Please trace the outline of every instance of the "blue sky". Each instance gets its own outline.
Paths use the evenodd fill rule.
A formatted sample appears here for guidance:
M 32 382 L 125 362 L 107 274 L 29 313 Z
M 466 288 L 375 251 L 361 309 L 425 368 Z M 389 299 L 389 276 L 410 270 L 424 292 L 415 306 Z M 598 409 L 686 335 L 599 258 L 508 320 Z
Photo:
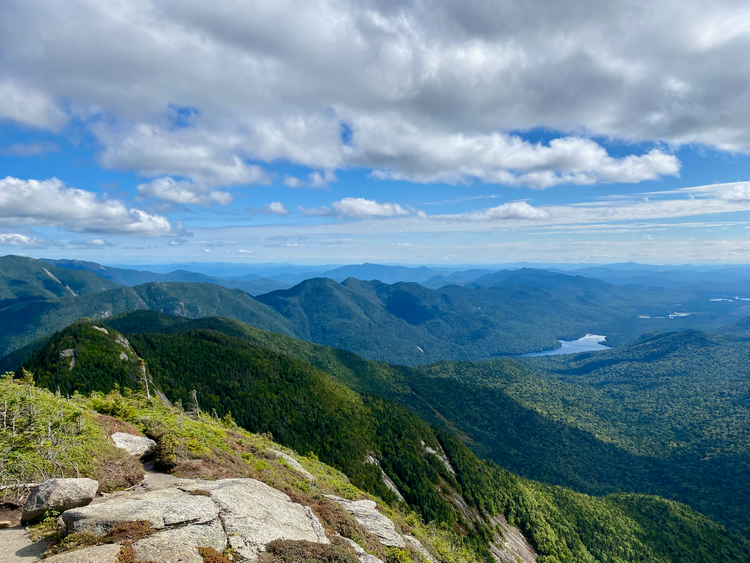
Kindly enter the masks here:
M 750 12 L 737 2 L 715 3 L 709 12 L 701 2 L 654 2 L 636 11 L 625 5 L 583 1 L 508 3 L 404 2 L 382 3 L 325 1 L 300 5 L 289 2 L 135 2 L 106 7 L 95 1 L 47 2 L 45 8 L 11 0 L 0 12 L 0 252 L 57 258 L 78 258 L 112 264 L 192 261 L 326 263 L 488 264 L 521 261 L 546 262 L 741 263 L 750 261 L 750 113 L 750 71 L 743 62 L 750 42 Z

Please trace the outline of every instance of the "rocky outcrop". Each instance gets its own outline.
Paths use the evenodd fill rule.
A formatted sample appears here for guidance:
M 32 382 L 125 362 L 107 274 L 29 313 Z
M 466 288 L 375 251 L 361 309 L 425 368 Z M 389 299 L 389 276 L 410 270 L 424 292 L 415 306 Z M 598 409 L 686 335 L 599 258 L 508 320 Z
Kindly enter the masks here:
M 156 442 L 146 437 L 120 432 L 115 432 L 111 436 L 115 446 L 126 451 L 132 456 L 145 457 L 153 453 L 156 446 Z
M 236 561 L 255 562 L 268 543 L 276 539 L 299 540 L 326 544 L 330 542 L 321 523 L 309 507 L 294 503 L 287 495 L 259 481 L 252 479 L 227 479 L 215 481 L 195 480 L 179 480 L 171 477 L 159 483 L 160 488 L 143 492 L 118 493 L 99 499 L 93 504 L 64 512 L 60 519 L 62 534 L 85 533 L 103 536 L 118 524 L 142 520 L 148 521 L 156 531 L 153 535 L 131 544 L 137 559 L 143 561 L 153 560 L 162 563 L 204 563 L 197 547 L 211 547 L 221 553 L 228 547 L 232 548 Z M 119 550 L 109 546 L 97 546 L 48 559 L 56 563 L 75 563 L 82 561 L 115 562 Z M 376 563 L 366 558 L 365 563 Z
M 60 359 L 71 358 L 69 366 L 69 370 L 71 370 L 76 366 L 77 360 L 75 354 L 75 350 L 71 348 L 61 351 L 59 355 Z
M 247 560 L 255 561 L 259 552 L 263 551 L 266 545 L 275 539 L 305 540 L 318 543 L 330 543 L 321 524 L 310 508 L 292 502 L 287 495 L 259 481 L 251 479 L 227 479 L 214 482 L 204 482 L 199 486 L 210 493 L 210 498 L 219 508 L 223 526 L 233 550 Z
M 94 325 L 93 324 L 92 328 L 103 333 L 107 335 L 109 335 L 109 333 L 107 329 Z
M 376 465 L 380 470 L 381 475 L 381 479 L 388 489 L 395 494 L 400 501 L 405 502 L 404 498 L 394 483 L 383 470 L 378 459 L 371 455 L 367 455 L 365 459 L 365 463 Z
M 43 515 L 48 511 L 62 512 L 69 509 L 88 505 L 95 497 L 99 488 L 99 483 L 95 480 L 84 478 L 77 479 L 71 478 L 67 479 L 52 479 L 45 481 L 33 489 L 25 505 L 21 521 L 28 521 L 33 520 Z
M 303 478 L 312 483 L 316 480 L 314 476 L 309 472 L 295 459 L 291 456 L 283 452 L 276 450 L 270 449 L 269 453 L 275 457 L 283 459 L 291 468 L 300 473 Z
M 131 346 L 128 340 L 121 335 L 118 334 L 118 335 L 115 340 L 115 342 L 121 345 L 127 349 L 129 351 L 131 350 Z
M 492 554 L 496 561 L 504 563 L 536 563 L 537 556 L 533 549 L 518 529 L 510 525 L 502 515 L 491 518 L 492 524 L 499 527 L 502 530 L 503 538 L 496 536 L 496 540 L 490 545 Z
M 169 529 L 134 543 L 133 547 L 137 561 L 157 561 L 161 563 L 204 563 L 203 558 L 198 551 L 197 547 L 211 547 L 220 553 L 227 548 L 227 538 L 219 518 L 205 524 L 190 525 L 174 529 Z
M 148 521 L 154 529 L 184 525 L 208 523 L 218 517 L 219 510 L 215 503 L 205 496 L 194 496 L 178 489 L 173 488 L 117 497 L 110 500 L 66 511 L 62 514 L 61 519 L 65 535 L 73 533 L 88 533 L 103 536 L 117 524 L 142 520 Z
M 404 540 L 400 534 L 396 531 L 395 526 L 391 520 L 376 510 L 376 502 L 369 500 L 352 501 L 333 496 L 326 496 L 331 500 L 335 501 L 352 514 L 357 521 L 369 532 L 376 536 L 383 545 L 387 546 L 403 548 L 405 544 Z
M 361 563 L 383 563 L 380 559 L 373 555 L 369 553 L 363 548 L 358 544 L 352 540 L 348 538 L 341 538 L 346 541 L 350 546 Z
M 406 542 L 412 549 L 420 554 L 424 560 L 430 563 L 438 563 L 436 559 L 431 555 L 418 539 L 411 536 L 407 535 L 403 537 Z

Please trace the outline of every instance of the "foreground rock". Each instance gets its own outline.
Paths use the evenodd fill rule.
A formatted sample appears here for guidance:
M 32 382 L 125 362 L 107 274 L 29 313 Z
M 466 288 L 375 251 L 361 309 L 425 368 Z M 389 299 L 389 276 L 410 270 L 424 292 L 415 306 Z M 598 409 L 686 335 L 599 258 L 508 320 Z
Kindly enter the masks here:
M 215 503 L 205 496 L 193 496 L 178 489 L 166 489 L 158 491 L 154 491 L 115 498 L 109 501 L 69 510 L 61 515 L 65 535 L 76 533 L 84 533 L 103 535 L 110 531 L 117 524 L 142 520 L 148 521 L 154 529 L 161 529 L 170 526 L 207 523 L 217 518 L 219 511 Z
M 66 511 L 61 516 L 63 534 L 84 533 L 102 536 L 119 524 L 141 520 L 148 521 L 157 532 L 132 544 L 137 560 L 164 563 L 204 563 L 197 547 L 211 547 L 220 553 L 228 547 L 232 548 L 236 561 L 257 562 L 259 553 L 265 551 L 267 544 L 277 539 L 306 541 L 324 544 L 330 543 L 320 522 L 310 508 L 293 502 L 287 495 L 259 481 L 252 479 L 227 479 L 215 481 L 195 480 L 180 480 L 172 478 L 164 488 L 142 492 L 120 493 L 100 499 L 96 503 Z M 120 545 L 90 547 L 79 551 L 58 555 L 48 560 L 53 563 L 75 563 L 94 560 L 99 563 L 116 563 Z
M 70 478 L 68 479 L 51 479 L 43 482 L 32 491 L 28 499 L 22 515 L 22 521 L 29 521 L 41 517 L 48 511 L 62 512 L 69 509 L 88 505 L 95 497 L 99 488 L 99 483 L 95 480 L 84 478 L 76 479 Z
M 126 451 L 133 456 L 144 457 L 153 454 L 156 445 L 155 441 L 143 436 L 137 436 L 130 434 L 121 432 L 117 432 L 110 435 L 116 447 Z
M 251 479 L 228 479 L 214 482 L 204 482 L 199 486 L 210 493 L 211 499 L 219 508 L 224 529 L 228 536 L 230 545 L 236 553 L 248 560 L 253 561 L 257 560 L 258 553 L 265 550 L 265 546 L 275 539 L 302 540 L 318 543 L 330 543 L 321 524 L 310 508 L 292 502 L 287 495 L 259 481 Z
M 376 536 L 383 545 L 392 547 L 405 548 L 404 538 L 396 531 L 395 526 L 391 520 L 376 510 L 376 502 L 369 500 L 351 501 L 341 498 L 333 496 L 326 497 L 337 502 L 344 508 L 351 513 L 358 522 L 369 532 Z

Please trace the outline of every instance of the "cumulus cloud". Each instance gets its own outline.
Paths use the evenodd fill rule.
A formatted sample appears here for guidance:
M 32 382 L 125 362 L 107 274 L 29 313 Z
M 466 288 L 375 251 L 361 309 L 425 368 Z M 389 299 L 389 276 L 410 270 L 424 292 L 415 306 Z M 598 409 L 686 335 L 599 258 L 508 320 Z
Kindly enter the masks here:
M 374 200 L 370 200 L 363 198 L 357 198 L 347 197 L 332 204 L 333 208 L 342 215 L 355 218 L 382 217 L 407 216 L 410 212 L 398 204 L 394 203 L 380 203 Z
M 102 233 L 157 236 L 178 234 L 184 227 L 177 221 L 173 227 L 165 217 L 147 213 L 135 208 L 128 209 L 121 201 L 99 199 L 93 192 L 67 187 L 57 178 L 42 181 L 17 179 L 10 176 L 0 180 L 0 225 L 23 225 L 58 226 L 73 232 Z
M 368 120 L 354 129 L 364 138 L 363 148 L 356 152 L 357 163 L 377 169 L 372 174 L 375 178 L 413 181 L 425 183 L 432 182 L 465 183 L 473 179 L 515 186 L 524 185 L 539 189 L 549 188 L 561 184 L 634 183 L 680 173 L 680 163 L 676 157 L 654 149 L 642 156 L 632 155 L 619 159 L 610 156 L 604 148 L 592 140 L 580 137 L 565 137 L 551 140 L 549 145 L 533 144 L 518 137 L 498 133 L 469 136 L 462 134 L 447 135 L 427 132 L 405 122 L 391 123 L 375 120 Z
M 374 200 L 370 200 L 363 198 L 358 198 L 348 197 L 333 203 L 332 207 L 306 208 L 299 205 L 299 209 L 304 216 L 314 216 L 342 218 L 355 218 L 359 219 L 372 218 L 382 218 L 404 216 L 409 215 L 411 212 L 400 205 L 396 203 L 380 203 Z
M 261 208 L 251 207 L 253 206 L 248 206 L 245 211 L 250 214 L 258 214 L 281 215 L 287 215 L 291 213 L 285 206 L 282 202 L 273 202 Z
M 3 102 L 0 106 L 0 120 L 10 120 L 20 125 L 57 131 L 67 120 L 66 114 L 58 108 L 51 96 L 40 89 L 34 88 L 16 80 L 8 79 L 4 80 L 0 79 L 0 98 Z M 8 18 L 3 18 L 6 22 Z
M 39 238 L 27 235 L 15 233 L 0 233 L 0 245 L 7 246 L 33 247 L 42 248 L 49 246 L 59 246 L 59 243 L 52 241 L 40 239 Z
M 108 146 L 98 157 L 103 167 L 121 170 L 136 170 L 146 176 L 175 175 L 190 178 L 195 185 L 206 188 L 221 186 L 227 187 L 252 184 L 270 185 L 270 176 L 262 167 L 249 163 L 237 151 L 240 140 L 235 137 L 193 130 L 165 130 L 156 126 L 141 124 L 124 133 L 111 131 L 106 124 L 99 124 L 93 129 Z
M 322 174 L 317 171 L 311 172 L 308 176 L 308 180 L 305 181 L 293 176 L 285 175 L 283 182 L 287 187 L 294 188 L 304 188 L 321 189 L 328 188 L 331 183 L 336 182 L 337 178 L 334 172 L 330 170 L 326 170 Z
M 186 205 L 210 206 L 215 205 L 227 205 L 233 202 L 233 196 L 228 192 L 215 190 L 207 190 L 206 188 L 187 181 L 177 181 L 170 177 L 155 179 L 148 183 L 138 185 L 137 190 L 139 194 L 139 199 L 157 198 L 166 201 Z
M 639 182 L 679 173 L 676 157 L 657 149 L 615 158 L 591 137 L 630 142 L 694 143 L 750 154 L 750 68 L 745 64 L 750 38 L 745 5 L 729 0 L 714 2 L 708 13 L 703 2 L 670 0 L 640 4 L 586 0 L 535 0 L 518 3 L 457 2 L 434 0 L 394 3 L 252 1 L 222 5 L 202 0 L 121 3 L 6 0 L 11 16 L 0 19 L 0 100 L 0 117 L 26 126 L 59 129 L 71 115 L 87 125 L 104 147 L 99 159 L 103 167 L 140 172 L 149 178 L 176 175 L 208 188 L 271 183 L 262 164 L 281 161 L 332 172 L 348 166 L 365 166 L 382 178 L 430 182 L 480 181 L 542 188 L 565 183 Z M 546 145 L 530 144 L 511 132 L 538 129 L 560 133 Z M 319 171 L 315 177 L 284 179 L 290 187 L 316 187 L 331 182 Z M 174 107 L 195 108 L 188 119 L 176 119 Z
M 529 220 L 537 220 L 548 219 L 550 215 L 546 209 L 531 206 L 525 201 L 507 203 L 491 208 L 459 214 L 440 216 L 432 216 L 437 219 L 444 218 L 448 218 L 452 220 L 460 220 L 480 222 L 489 222 L 512 219 Z

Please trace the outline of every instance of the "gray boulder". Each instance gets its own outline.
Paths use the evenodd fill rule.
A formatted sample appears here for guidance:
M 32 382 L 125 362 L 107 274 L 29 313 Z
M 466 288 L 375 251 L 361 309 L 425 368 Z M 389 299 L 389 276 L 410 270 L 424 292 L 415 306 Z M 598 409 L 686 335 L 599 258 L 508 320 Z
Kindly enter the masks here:
M 62 512 L 69 509 L 88 505 L 96 496 L 99 486 L 97 481 L 85 478 L 72 478 L 68 479 L 52 479 L 45 481 L 36 487 L 31 493 L 24 508 L 21 521 L 28 521 L 38 518 L 48 511 Z
M 190 525 L 174 529 L 168 529 L 136 542 L 133 547 L 138 561 L 157 561 L 161 563 L 204 563 L 203 559 L 196 547 L 211 547 L 221 553 L 227 548 L 227 539 L 219 519 L 216 519 L 206 524 Z
M 176 489 L 165 489 L 126 496 L 64 512 L 61 517 L 66 534 L 77 533 L 92 533 L 98 535 L 105 534 L 118 523 L 146 520 L 150 522 L 153 528 L 160 529 L 170 526 L 207 523 L 218 517 L 219 509 L 211 499 L 204 496 L 193 496 L 184 491 Z
M 276 539 L 303 540 L 319 543 L 330 543 L 321 524 L 310 508 L 292 502 L 287 495 L 259 481 L 252 479 L 227 479 L 214 482 L 202 482 L 199 487 L 210 492 L 212 500 L 220 507 L 221 519 L 231 547 L 242 557 L 250 561 L 256 561 L 259 552 L 264 551 L 267 544 Z
M 351 513 L 358 522 L 369 532 L 378 537 L 383 545 L 388 546 L 401 548 L 405 548 L 405 543 L 400 534 L 396 531 L 395 526 L 391 520 L 376 510 L 376 502 L 369 500 L 352 501 L 333 496 L 328 496 L 328 498 L 337 502 L 344 508 Z
M 115 444 L 115 446 L 126 451 L 133 456 L 143 457 L 152 454 L 156 446 L 156 442 L 146 437 L 140 436 L 136 436 L 131 434 L 120 432 L 116 432 L 110 436 Z

